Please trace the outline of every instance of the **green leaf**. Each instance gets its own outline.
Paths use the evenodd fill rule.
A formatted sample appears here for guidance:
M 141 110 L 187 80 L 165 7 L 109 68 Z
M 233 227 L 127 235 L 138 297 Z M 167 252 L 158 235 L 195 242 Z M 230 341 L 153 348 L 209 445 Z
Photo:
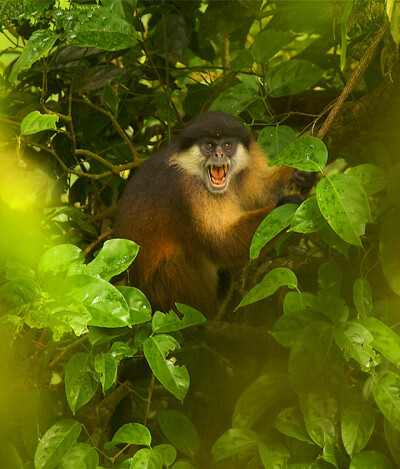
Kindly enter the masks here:
M 290 269 L 284 268 L 276 268 L 266 274 L 260 283 L 251 289 L 243 298 L 237 308 L 251 304 L 271 296 L 276 290 L 282 286 L 287 286 L 292 289 L 297 288 L 297 277 Z
M 72 264 L 83 264 L 84 260 L 84 256 L 82 250 L 77 246 L 70 244 L 61 244 L 51 248 L 44 253 L 39 262 L 38 269 L 39 276 L 43 276 L 50 272 L 54 275 L 67 271 Z
M 313 294 L 305 292 L 288 292 L 285 296 L 283 307 L 284 315 L 298 312 L 309 309 L 310 310 L 314 309 L 316 302 L 316 298 Z
M 32 33 L 20 56 L 14 64 L 9 77 L 9 81 L 12 83 L 16 80 L 20 72 L 31 67 L 35 62 L 46 55 L 51 49 L 58 38 L 60 34 L 56 34 L 54 31 L 48 30 L 37 30 Z
M 400 5 L 397 3 L 395 3 L 392 15 L 390 22 L 390 32 L 394 42 L 398 45 L 400 44 Z
M 400 366 L 400 339 L 399 335 L 377 318 L 371 317 L 359 319 L 359 322 L 371 333 L 373 338 L 372 342 L 372 346 L 386 358 L 397 366 Z
M 22 306 L 29 304 L 43 297 L 43 294 L 39 286 L 34 280 L 27 278 L 23 279 L 13 280 L 0 286 L 0 314 L 20 313 Z
M 316 196 L 312 196 L 305 200 L 298 208 L 294 214 L 289 230 L 290 231 L 294 231 L 300 233 L 306 233 L 313 232 L 317 231 L 323 227 L 325 220 L 322 215 L 319 208 Z
M 287 469 L 287 464 L 286 464 L 290 457 L 289 451 L 285 445 L 278 441 L 275 441 L 267 444 L 263 442 L 258 445 L 259 452 L 263 465 L 265 469 Z
M 305 136 L 297 139 L 291 143 L 284 147 L 282 151 L 274 160 L 270 165 L 283 165 L 296 168 L 303 171 L 314 172 L 322 171 L 327 162 L 328 156 L 328 151 L 323 141 L 317 138 L 310 136 Z
M 380 452 L 371 450 L 359 453 L 352 458 L 350 464 L 349 469 L 394 469 L 393 466 L 387 456 Z
M 246 388 L 237 401 L 233 412 L 232 423 L 233 428 L 251 428 L 259 418 L 263 417 L 268 410 L 274 410 L 283 399 L 289 399 L 294 397 L 290 389 L 288 373 L 282 372 L 268 372 L 258 378 Z
M 323 77 L 323 70 L 316 65 L 306 60 L 296 59 L 291 59 L 290 61 L 284 62 L 274 67 L 267 75 L 266 82 L 268 94 L 272 97 L 279 97 L 298 94 L 300 92 L 310 88 L 318 82 Z
M 85 443 L 77 443 L 68 452 L 61 461 L 57 468 L 58 469 L 97 469 L 99 462 L 99 456 L 96 450 L 92 447 Z
M 238 428 L 234 429 L 230 429 L 221 436 L 215 443 L 212 448 L 213 462 L 217 462 L 237 454 L 242 454 L 252 448 L 256 447 L 261 441 L 261 437 L 253 431 L 249 429 L 241 429 Z
M 342 239 L 351 244 L 358 246 L 362 246 L 359 237 L 365 234 L 365 225 L 371 218 L 368 200 L 364 190 L 360 183 L 353 177 L 348 174 L 339 174 L 334 175 L 330 178 L 325 178 L 319 181 L 316 187 L 316 193 L 319 207 L 323 215 L 331 227 Z
M 270 59 L 286 45 L 294 39 L 289 33 L 281 31 L 276 31 L 272 29 L 266 29 L 258 34 L 255 38 L 253 43 L 251 47 L 251 51 L 254 61 L 260 64 L 264 63 Z
M 321 266 L 318 269 L 318 283 L 320 287 L 323 291 L 328 293 L 332 296 L 340 296 L 341 284 L 342 272 L 339 264 L 332 260 L 319 265 Z
M 102 386 L 103 392 L 107 391 L 114 383 L 116 381 L 118 365 L 121 359 L 115 357 L 109 353 L 102 353 L 95 356 L 95 371 L 99 374 L 100 382 Z
M 262 129 L 258 135 L 257 142 L 261 147 L 264 152 L 267 156 L 270 161 L 273 161 L 284 148 L 291 143 L 297 139 L 296 134 L 292 128 L 283 124 L 278 126 L 267 126 Z
M 167 467 L 171 466 L 175 460 L 177 455 L 177 452 L 173 445 L 167 444 L 161 444 L 159 445 L 155 446 L 154 445 L 153 450 L 157 452 L 161 455 L 163 462 L 163 464 Z
M 68 452 L 79 436 L 82 428 L 81 424 L 71 419 L 67 419 L 59 421 L 48 430 L 46 432 L 40 440 L 35 453 L 34 460 L 35 469 L 54 469 Z
M 25 116 L 21 123 L 21 134 L 25 135 L 29 135 L 37 133 L 46 130 L 57 130 L 56 124 L 60 118 L 56 115 L 42 114 L 38 111 L 33 111 Z
M 150 449 L 144 448 L 136 452 L 132 459 L 130 464 L 129 469 L 162 469 L 162 456 L 156 451 Z
M 159 413 L 157 417 L 161 429 L 164 435 L 171 444 L 179 451 L 192 459 L 198 451 L 199 447 L 199 437 L 195 428 L 191 422 L 183 413 L 176 410 L 167 410 Z
M 95 369 L 94 356 L 84 353 L 75 353 L 68 361 L 65 371 L 65 385 L 66 395 L 69 406 L 74 414 L 80 408 L 88 402 L 89 402 L 94 395 L 99 385 L 99 377 Z
M 381 360 L 377 356 L 371 345 L 373 338 L 369 331 L 358 321 L 352 321 L 344 324 L 343 329 L 339 328 L 334 328 L 334 337 L 336 345 L 342 350 L 347 361 L 351 357 L 359 363 L 363 371 L 369 371 L 379 364 Z
M 151 440 L 152 440 L 150 432 L 148 428 L 138 423 L 129 423 L 121 426 L 114 435 L 111 441 L 106 443 L 104 447 L 107 451 L 114 446 L 120 444 L 127 444 L 149 446 L 151 445 Z
M 308 392 L 304 394 L 300 395 L 300 405 L 304 418 L 305 425 L 310 436 L 317 445 L 321 447 L 334 443 L 337 439 L 337 425 L 339 405 L 336 399 L 332 392 L 327 389 L 322 388 L 317 390 Z
M 375 383 L 373 386 L 372 391 L 373 396 L 378 407 L 389 422 L 398 430 L 400 430 L 400 376 L 392 371 L 382 371 L 384 372 L 377 373 Z
M 254 259 L 258 257 L 262 248 L 270 241 L 286 228 L 291 222 L 294 213 L 298 206 L 295 204 L 285 204 L 274 208 L 261 223 L 254 234 L 250 247 L 250 258 Z
M 383 170 L 375 165 L 366 163 L 368 164 L 362 164 L 355 167 L 350 170 L 349 174 L 357 179 L 363 187 L 367 195 L 367 196 L 371 196 L 379 192 L 385 188 L 387 183 L 386 180 L 386 176 Z
M 298 336 L 292 348 L 289 358 L 289 371 L 294 389 L 309 389 L 310 384 L 318 380 L 320 373 L 324 370 L 331 346 L 332 340 L 332 326 L 325 322 L 317 321 L 310 324 L 303 329 Z
M 348 257 L 348 253 L 350 245 L 337 235 L 326 221 L 325 221 L 323 226 L 318 231 L 320 236 L 325 243 L 329 246 L 333 248 L 342 254 L 346 257 Z
M 146 339 L 143 344 L 143 349 L 145 357 L 152 371 L 161 384 L 178 399 L 182 402 L 189 388 L 189 375 L 185 366 L 175 366 L 176 358 L 172 357 L 166 360 L 169 351 L 180 348 L 179 343 L 171 336 L 160 334 Z
M 135 258 L 139 250 L 139 246 L 131 240 L 125 239 L 112 239 L 106 241 L 94 260 L 87 265 L 87 272 L 82 272 L 91 275 L 99 276 L 107 281 L 126 270 Z
M 345 64 L 346 60 L 347 42 L 347 26 L 349 17 L 353 7 L 354 2 L 353 0 L 347 1 L 343 9 L 342 14 L 340 20 L 341 40 L 340 61 L 340 67 L 343 71 Z
M 394 459 L 398 466 L 400 466 L 400 430 L 396 429 L 386 418 L 384 424 L 384 429 L 386 441 L 392 455 Z
M 309 436 L 305 427 L 303 415 L 298 407 L 289 407 L 280 411 L 276 418 L 275 423 L 275 428 L 284 435 L 288 436 L 307 443 L 313 443 Z
M 103 279 L 86 275 L 81 274 L 68 277 L 65 281 L 61 282 L 57 294 L 63 297 L 67 297 L 86 306 L 92 317 L 88 324 L 99 327 L 121 327 L 129 324 L 129 312 L 127 303 L 121 293 L 112 285 Z
M 150 321 L 152 317 L 151 314 L 152 309 L 150 303 L 142 292 L 136 288 L 129 286 L 117 286 L 117 289 L 121 292 L 125 299 L 128 305 L 129 309 L 129 324 L 134 325 L 141 324 Z
M 398 215 L 385 221 L 382 226 L 382 230 L 380 240 L 380 252 L 382 269 L 386 279 L 391 289 L 398 295 L 400 295 L 400 245 L 399 241 L 400 237 L 400 219 Z
M 64 27 L 67 32 L 67 39 L 72 45 L 80 47 L 97 47 L 109 51 L 115 51 L 132 47 L 137 43 L 137 33 L 131 24 L 120 16 L 112 13 L 108 8 L 102 7 L 92 8 L 81 10 L 70 10 L 64 23 Z
M 276 290 L 282 286 L 287 286 L 292 289 L 297 288 L 297 277 L 290 269 L 284 268 L 276 268 L 266 274 L 260 283 L 251 289 L 243 298 L 237 308 L 262 300 L 273 294 Z
M 120 101 L 120 100 L 119 96 L 115 94 L 113 89 L 110 83 L 108 81 L 104 86 L 103 94 L 103 98 L 105 102 L 115 116 L 117 114 Z
M 283 316 L 279 317 L 275 324 L 271 333 L 276 340 L 282 345 L 288 347 L 292 347 L 296 341 L 301 331 L 307 326 L 312 323 L 324 319 L 321 315 L 313 311 L 304 309 L 303 311 L 298 311 L 288 314 L 284 314 Z
M 220 95 L 217 98 L 210 107 L 210 110 L 214 110 L 226 112 L 233 115 L 237 116 L 252 103 L 257 100 L 257 96 L 255 90 L 251 87 L 243 82 L 239 84 L 229 88 Z
M 353 285 L 353 300 L 358 313 L 361 317 L 365 317 L 371 312 L 372 308 L 372 292 L 371 287 L 368 281 L 364 277 L 360 277 L 356 279 Z
M 171 332 L 183 329 L 190 326 L 201 324 L 207 322 L 206 318 L 197 310 L 189 306 L 181 304 L 177 304 L 178 309 L 184 316 L 182 321 L 173 310 L 168 313 L 156 312 L 153 317 L 152 322 L 152 327 L 153 333 L 162 333 Z
M 229 66 L 230 70 L 235 71 L 237 71 L 251 69 L 254 61 L 250 49 L 243 49 L 238 51 L 236 56 L 232 61 Z
M 341 433 L 344 447 L 349 455 L 352 456 L 360 452 L 367 444 L 373 432 L 375 423 L 375 413 L 373 408 L 368 404 L 364 402 L 360 402 L 355 404 L 350 404 L 345 407 L 341 414 Z
M 194 466 L 190 463 L 189 462 L 184 460 L 179 460 L 181 461 L 178 461 L 173 465 L 171 469 L 194 469 Z

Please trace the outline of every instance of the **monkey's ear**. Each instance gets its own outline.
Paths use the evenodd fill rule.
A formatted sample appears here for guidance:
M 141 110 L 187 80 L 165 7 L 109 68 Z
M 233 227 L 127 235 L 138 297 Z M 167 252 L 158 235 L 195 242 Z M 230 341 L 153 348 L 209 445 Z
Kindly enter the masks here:
M 283 197 L 278 201 L 277 206 L 277 207 L 285 204 L 290 203 L 299 205 L 304 201 L 304 197 L 300 194 L 291 194 Z

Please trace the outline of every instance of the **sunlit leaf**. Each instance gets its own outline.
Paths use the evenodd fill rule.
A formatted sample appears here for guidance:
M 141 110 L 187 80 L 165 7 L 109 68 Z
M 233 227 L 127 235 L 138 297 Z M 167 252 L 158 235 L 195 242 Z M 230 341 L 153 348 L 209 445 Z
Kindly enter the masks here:
M 297 277 L 290 269 L 284 268 L 276 268 L 265 275 L 261 282 L 251 289 L 243 298 L 237 308 L 251 304 L 266 298 L 273 294 L 276 290 L 282 286 L 287 286 L 293 289 L 297 287 Z
M 164 387 L 182 402 L 188 390 L 189 384 L 189 375 L 185 366 L 175 366 L 176 359 L 174 357 L 166 358 L 170 351 L 181 347 L 173 337 L 163 334 L 159 334 L 146 339 L 143 344 L 143 349 L 145 357 L 151 369 L 156 377 Z
M 54 469 L 70 449 L 80 435 L 82 428 L 81 424 L 76 421 L 68 419 L 64 419 L 54 424 L 42 437 L 37 447 L 34 458 L 35 469 Z
M 400 376 L 392 371 L 387 370 L 377 374 L 375 383 L 372 388 L 372 394 L 379 409 L 391 424 L 398 430 L 400 430 Z
M 323 70 L 316 65 L 306 60 L 298 59 L 291 59 L 290 61 L 284 62 L 276 66 L 268 73 L 266 82 L 268 93 L 273 97 L 278 97 L 290 95 L 294 95 L 311 87 L 317 83 L 323 76 Z
M 38 269 L 39 275 L 43 276 L 49 272 L 53 273 L 55 275 L 62 272 L 67 271 L 72 264 L 83 264 L 84 260 L 84 256 L 82 250 L 77 246 L 70 244 L 61 244 L 51 248 L 44 253 L 39 262 Z
M 13 66 L 9 78 L 10 83 L 15 81 L 21 71 L 27 69 L 38 60 L 46 55 L 51 49 L 58 38 L 60 34 L 57 34 L 53 31 L 40 29 L 33 32 L 22 52 L 20 56 Z
M 350 404 L 341 412 L 341 433 L 344 446 L 347 452 L 351 456 L 360 452 L 367 444 L 373 432 L 375 423 L 375 413 L 372 407 L 367 403 L 362 402 L 355 404 Z
M 288 32 L 280 31 L 276 31 L 272 29 L 266 29 L 258 34 L 255 38 L 251 48 L 251 51 L 254 61 L 260 64 L 264 63 L 274 56 L 278 52 L 286 45 L 293 40 L 293 36 L 291 36 Z
M 292 128 L 283 124 L 278 126 L 268 126 L 263 128 L 258 135 L 257 141 L 267 156 L 270 161 L 274 161 L 274 160 L 283 149 L 289 144 L 296 140 L 296 134 Z
M 241 429 L 237 428 L 235 429 L 231 429 L 224 433 L 215 443 L 212 448 L 213 461 L 217 462 L 237 454 L 240 454 L 254 447 L 255 448 L 261 441 L 261 437 L 253 431 L 249 429 Z
M 183 329 L 187 327 L 204 323 L 208 320 L 197 310 L 184 304 L 177 304 L 178 309 L 184 316 L 181 320 L 173 310 L 168 313 L 156 312 L 153 317 L 152 322 L 152 328 L 154 333 L 162 333 L 171 332 Z
M 199 437 L 195 428 L 189 419 L 181 412 L 174 410 L 165 410 L 167 411 L 160 412 L 157 417 L 161 430 L 170 443 L 179 451 L 192 459 L 199 449 Z
M 25 116 L 21 123 L 21 133 L 24 135 L 29 135 L 37 133 L 41 131 L 48 130 L 57 130 L 56 124 L 60 118 L 56 115 L 42 114 L 38 111 L 33 111 L 26 116 Z
M 120 444 L 127 444 L 149 446 L 151 445 L 151 440 L 152 440 L 150 432 L 147 427 L 141 424 L 137 423 L 129 423 L 121 426 L 114 435 L 111 441 L 106 443 L 104 447 L 107 451 L 114 446 Z
M 322 140 L 311 136 L 305 136 L 299 138 L 286 146 L 283 149 L 270 165 L 283 165 L 293 167 L 303 171 L 314 172 L 321 171 L 327 163 L 328 156 L 328 152 L 326 147 Z
M 262 248 L 270 241 L 286 228 L 291 222 L 294 213 L 298 206 L 295 204 L 285 204 L 275 208 L 272 212 L 271 211 L 261 223 L 257 229 L 253 237 L 250 248 L 250 258 L 254 259 L 258 257 Z
M 378 451 L 374 451 L 366 451 L 356 454 L 351 460 L 350 464 L 349 469 L 393 469 L 393 466 L 390 461 L 385 454 Z
M 99 385 L 99 376 L 95 369 L 95 357 L 86 353 L 79 352 L 72 355 L 67 364 L 65 371 L 65 387 L 66 395 L 69 406 L 74 414 L 80 408 L 88 402 L 89 402 L 94 395 Z
M 304 201 L 298 208 L 294 214 L 290 227 L 289 231 L 293 231 L 301 233 L 306 233 L 318 231 L 322 227 L 325 222 L 325 220 L 322 215 L 318 206 L 316 196 L 312 196 Z
M 210 110 L 221 111 L 237 116 L 252 103 L 257 100 L 257 96 L 253 88 L 244 83 L 239 84 L 229 88 L 217 97 L 217 98 L 210 107 Z
M 129 309 L 129 324 L 132 325 L 141 324 L 147 322 L 151 320 L 151 311 L 152 311 L 150 303 L 142 292 L 136 288 L 129 286 L 117 286 L 117 289 L 121 292 L 125 299 L 128 305 Z
M 177 452 L 173 445 L 167 444 L 159 444 L 161 445 L 153 446 L 153 450 L 158 452 L 161 456 L 163 461 L 163 464 L 167 467 L 171 466 L 175 460 L 177 455 Z
M 397 366 L 400 366 L 400 336 L 389 327 L 377 318 L 371 317 L 367 317 L 359 320 L 360 323 L 369 331 L 373 338 L 372 342 L 372 346 L 386 358 Z
M 77 443 L 68 452 L 61 461 L 57 468 L 58 469 L 76 469 L 80 468 L 89 469 L 97 469 L 99 462 L 99 456 L 95 448 L 85 443 Z
M 136 452 L 132 459 L 130 463 L 129 469 L 162 469 L 162 456 L 156 451 L 147 448 L 143 448 Z
M 319 207 L 324 217 L 335 232 L 344 240 L 349 243 L 357 246 L 361 246 L 360 238 L 365 232 L 365 225 L 371 218 L 368 200 L 364 190 L 358 180 L 348 174 L 336 174 L 329 178 L 325 178 L 319 181 L 316 187 L 316 193 Z

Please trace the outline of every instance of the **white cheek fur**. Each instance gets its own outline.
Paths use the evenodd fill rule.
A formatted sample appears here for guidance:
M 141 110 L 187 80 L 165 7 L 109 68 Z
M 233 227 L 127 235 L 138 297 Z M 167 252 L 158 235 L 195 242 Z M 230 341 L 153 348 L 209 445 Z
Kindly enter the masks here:
M 177 166 L 188 172 L 191 175 L 199 177 L 203 179 L 205 170 L 205 160 L 198 146 L 196 144 L 184 152 L 177 154 L 173 154 L 169 160 L 169 164 Z

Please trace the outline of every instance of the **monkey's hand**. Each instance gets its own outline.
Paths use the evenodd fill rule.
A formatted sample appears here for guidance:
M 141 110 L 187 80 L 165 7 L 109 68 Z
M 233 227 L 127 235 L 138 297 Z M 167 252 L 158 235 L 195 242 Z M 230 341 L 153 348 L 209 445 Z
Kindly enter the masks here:
M 308 193 L 311 188 L 314 184 L 316 179 L 316 174 L 317 173 L 304 171 L 296 169 L 293 173 L 292 178 L 293 182 L 300 188 L 302 194 L 304 194 Z

